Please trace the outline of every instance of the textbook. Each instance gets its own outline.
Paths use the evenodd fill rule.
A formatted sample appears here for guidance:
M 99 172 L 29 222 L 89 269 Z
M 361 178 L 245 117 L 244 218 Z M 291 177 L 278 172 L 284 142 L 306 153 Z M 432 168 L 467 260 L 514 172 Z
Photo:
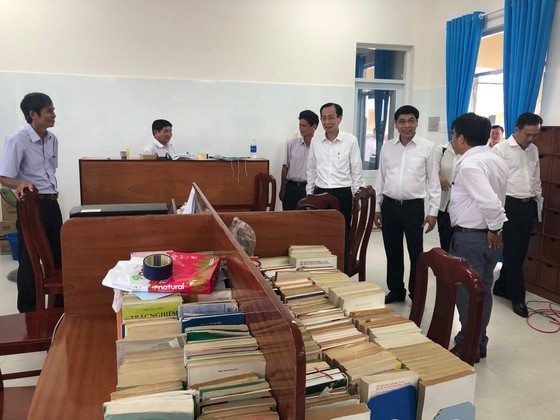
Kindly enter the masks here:
M 123 294 L 122 315 L 123 319 L 140 318 L 151 318 L 172 316 L 177 317 L 178 309 L 182 302 L 182 297 L 177 294 L 163 297 L 158 299 L 142 300 L 133 294 Z
M 181 332 L 185 332 L 186 329 L 190 327 L 210 325 L 226 325 L 245 324 L 245 315 L 241 312 L 237 312 L 233 313 L 224 313 L 206 314 L 186 316 L 181 319 Z
M 123 398 L 113 401 L 107 402 L 103 404 L 104 420 L 123 420 L 156 418 L 162 420 L 191 419 L 195 419 L 193 392 L 186 390 L 173 391 Z

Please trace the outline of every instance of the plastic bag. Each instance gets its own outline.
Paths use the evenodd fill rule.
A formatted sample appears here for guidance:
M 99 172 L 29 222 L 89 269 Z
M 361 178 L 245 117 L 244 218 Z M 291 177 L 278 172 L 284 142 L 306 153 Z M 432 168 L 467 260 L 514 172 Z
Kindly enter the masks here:
M 235 238 L 249 256 L 253 256 L 256 244 L 256 235 L 253 229 L 248 224 L 235 216 L 229 228 L 229 229 Z

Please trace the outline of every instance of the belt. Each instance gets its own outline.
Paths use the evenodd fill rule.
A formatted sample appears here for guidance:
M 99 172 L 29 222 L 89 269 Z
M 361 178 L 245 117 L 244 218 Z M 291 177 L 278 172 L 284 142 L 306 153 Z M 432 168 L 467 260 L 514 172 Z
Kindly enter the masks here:
M 403 200 L 397 200 L 392 198 L 385 195 L 383 195 L 383 201 L 385 201 L 385 200 L 390 203 L 394 204 L 398 206 L 404 206 L 404 205 L 416 203 L 423 202 L 424 200 L 420 198 L 415 199 Z
M 330 188 L 326 188 L 318 187 L 317 185 L 316 189 L 321 190 L 330 194 L 331 194 L 336 191 L 344 191 L 351 190 L 351 187 Z
M 292 185 L 299 187 L 305 187 L 307 183 L 306 181 L 301 182 L 289 180 L 287 180 L 286 183 Z
M 55 194 L 37 194 L 37 195 L 39 199 L 48 200 L 57 200 L 58 196 L 58 193 L 53 193 Z
M 459 226 L 454 226 L 453 229 L 454 232 L 469 233 L 487 233 L 488 231 L 488 229 L 483 229 L 467 228 Z
M 529 202 L 534 199 L 534 197 L 520 198 L 518 198 L 510 196 L 506 196 L 507 199 L 509 199 L 524 203 L 525 203 Z

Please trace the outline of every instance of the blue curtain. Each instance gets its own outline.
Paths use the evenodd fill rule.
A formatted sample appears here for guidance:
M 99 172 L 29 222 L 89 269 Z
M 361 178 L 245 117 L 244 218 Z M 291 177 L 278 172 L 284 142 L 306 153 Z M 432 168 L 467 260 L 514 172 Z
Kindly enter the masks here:
M 474 13 L 460 17 L 447 22 L 446 53 L 446 90 L 447 112 L 447 122 L 449 129 L 453 120 L 459 116 L 467 112 L 471 95 L 474 76 L 478 54 L 485 18 L 480 16 L 482 12 L 476 12 Z
M 375 112 L 376 159 L 375 157 L 374 169 L 378 169 L 381 149 L 384 139 L 387 122 L 389 105 L 389 101 L 392 95 L 392 91 L 388 90 L 374 90 Z M 395 60 L 396 51 L 375 50 L 375 64 L 374 75 L 376 79 L 394 79 Z
M 555 8 L 556 0 L 505 0 L 504 13 L 504 60 L 503 64 L 505 127 L 507 137 L 514 132 L 516 121 L 519 115 L 525 112 L 534 112 L 546 59 L 546 56 Z

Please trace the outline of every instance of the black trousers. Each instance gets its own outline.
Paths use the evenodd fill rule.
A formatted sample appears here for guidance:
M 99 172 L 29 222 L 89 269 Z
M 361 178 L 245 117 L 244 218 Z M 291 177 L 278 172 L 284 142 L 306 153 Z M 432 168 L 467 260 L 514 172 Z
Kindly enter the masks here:
M 306 183 L 300 183 L 296 184 L 289 181 L 285 184 L 284 193 L 284 199 L 282 202 L 282 206 L 283 210 L 296 210 L 298 201 L 306 196 Z
M 19 221 L 20 207 L 18 202 L 17 208 L 18 218 L 16 225 L 18 233 L 18 253 L 19 265 L 17 277 L 18 299 L 17 305 L 19 312 L 30 312 L 36 310 L 35 278 L 30 258 L 24 240 Z M 54 200 L 39 199 L 40 211 L 47 237 L 51 247 L 54 259 L 55 268 L 61 268 L 61 248 L 60 231 L 62 224 L 62 218 L 60 208 L 58 202 Z M 56 302 L 57 306 L 63 302 Z
M 382 202 L 381 208 L 382 218 L 382 233 L 387 261 L 387 284 L 390 292 L 400 295 L 405 296 L 406 292 L 403 279 L 404 275 L 404 257 L 403 234 L 406 239 L 410 263 L 410 270 L 408 284 L 409 295 L 414 296 L 416 263 L 419 255 L 423 250 L 423 233 L 422 224 L 424 220 L 424 203 L 422 199 L 407 201 L 400 205 L 392 199 L 385 197 Z
M 316 186 L 314 189 L 314 194 L 318 194 L 326 192 L 337 198 L 339 206 L 339 210 L 343 215 L 345 219 L 345 245 L 344 268 L 344 272 L 348 274 L 349 238 L 351 222 L 353 197 L 351 187 L 336 188 L 330 189 L 321 188 Z
M 451 227 L 450 216 L 448 212 L 444 211 L 439 211 L 437 216 L 438 230 L 440 241 L 440 246 L 444 251 L 449 252 L 451 242 L 453 235 L 453 228 Z
M 505 209 L 508 220 L 504 225 L 503 230 L 503 264 L 501 269 L 499 278 L 495 284 L 494 289 L 508 295 L 513 304 L 525 302 L 525 290 L 522 266 L 526 257 L 534 221 L 537 217 L 537 206 L 536 201 L 532 199 L 525 202 L 507 195 L 505 205 Z

